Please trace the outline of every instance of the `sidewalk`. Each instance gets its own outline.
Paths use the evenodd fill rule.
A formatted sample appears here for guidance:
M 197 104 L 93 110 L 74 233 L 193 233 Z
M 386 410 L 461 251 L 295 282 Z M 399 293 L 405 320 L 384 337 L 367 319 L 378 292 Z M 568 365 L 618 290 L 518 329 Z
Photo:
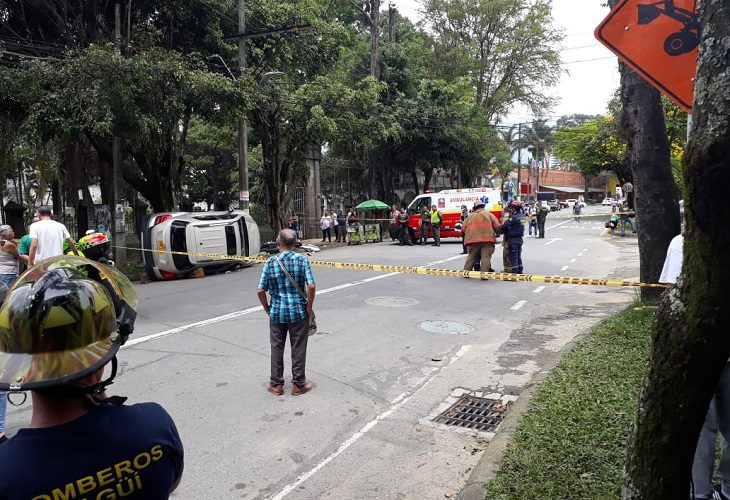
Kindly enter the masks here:
M 520 394 L 516 404 L 510 409 L 496 436 L 490 442 L 457 498 L 461 500 L 505 499 L 518 498 L 563 499 L 620 498 L 626 441 L 632 425 L 642 377 L 646 368 L 654 309 L 635 301 L 623 311 L 596 326 L 588 333 L 567 346 L 561 361 L 535 377 L 531 386 Z

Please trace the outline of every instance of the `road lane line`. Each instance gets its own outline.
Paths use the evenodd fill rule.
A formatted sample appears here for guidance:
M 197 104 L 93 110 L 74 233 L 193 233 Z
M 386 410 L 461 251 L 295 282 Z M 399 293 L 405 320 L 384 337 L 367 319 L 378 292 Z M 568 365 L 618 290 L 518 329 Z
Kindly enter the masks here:
M 571 220 L 566 220 L 562 222 L 546 228 L 546 230 L 552 229 L 560 226 L 569 222 Z
M 471 345 L 465 345 L 451 358 L 450 362 L 439 367 L 432 367 L 427 374 L 416 383 L 410 395 L 404 398 L 400 397 L 396 398 L 397 403 L 392 404 L 390 408 L 377 416 L 367 423 L 357 432 L 351 436 L 340 445 L 337 450 L 316 464 L 313 468 L 297 477 L 294 482 L 287 485 L 277 494 L 270 499 L 273 500 L 280 500 L 293 491 L 345 451 L 356 442 L 363 437 L 379 423 L 399 409 L 409 401 L 439 373 L 444 367 L 449 366 L 458 360 L 470 349 Z
M 131 338 L 125 344 L 122 349 L 130 347 L 146 342 L 180 333 L 189 329 L 206 326 L 224 321 L 234 319 L 263 310 L 261 305 L 234 312 L 188 324 L 141 337 Z M 351 287 L 371 282 L 401 274 L 397 272 L 393 272 L 367 278 L 317 291 L 316 295 L 325 294 Z M 458 259 L 463 257 L 463 255 L 458 255 L 439 261 L 426 264 L 426 266 L 430 266 L 447 262 Z
M 552 238 L 551 240 L 545 243 L 546 246 L 555 243 L 557 241 L 562 240 L 562 238 Z
M 562 271 L 564 271 L 568 269 L 570 267 L 566 265 L 562 267 L 561 270 Z
M 576 259 L 574 258 L 570 260 L 570 263 L 575 263 L 576 261 Z
M 583 255 L 582 251 L 581 253 L 578 254 L 578 257 L 582 257 Z
M 523 307 L 527 302 L 526 300 L 521 300 L 516 303 L 510 308 L 511 310 L 516 311 Z
M 533 290 L 533 293 L 541 293 L 545 288 L 545 286 L 540 286 Z
M 581 251 L 585 252 L 589 249 L 585 248 Z

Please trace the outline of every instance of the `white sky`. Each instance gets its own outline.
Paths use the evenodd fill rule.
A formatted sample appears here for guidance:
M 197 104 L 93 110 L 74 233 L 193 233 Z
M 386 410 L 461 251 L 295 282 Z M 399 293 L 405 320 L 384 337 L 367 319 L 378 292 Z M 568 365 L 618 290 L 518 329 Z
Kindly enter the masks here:
M 601 114 L 605 112 L 607 104 L 620 83 L 616 58 L 594 38 L 593 31 L 609 12 L 609 8 L 600 6 L 606 0 L 552 0 L 553 8 L 553 18 L 557 28 L 562 29 L 565 35 L 561 57 L 563 61 L 563 75 L 558 85 L 548 90 L 548 94 L 558 98 L 559 102 L 550 115 L 554 118 L 568 114 Z M 400 13 L 414 21 L 422 19 L 419 13 L 420 5 L 419 0 L 392 0 Z M 521 121 L 531 121 L 534 117 L 526 109 L 514 109 L 504 122 L 509 124 Z

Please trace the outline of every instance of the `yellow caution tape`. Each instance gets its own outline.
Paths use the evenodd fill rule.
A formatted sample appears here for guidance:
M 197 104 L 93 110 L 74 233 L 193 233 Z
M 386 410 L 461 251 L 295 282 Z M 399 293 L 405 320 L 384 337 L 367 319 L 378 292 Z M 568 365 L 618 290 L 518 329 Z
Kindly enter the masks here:
M 597 286 L 620 287 L 667 288 L 671 286 L 664 284 L 656 284 L 610 279 L 589 278 L 539 275 L 456 270 L 424 267 L 417 267 L 339 262 L 310 260 L 311 266 L 336 269 L 363 270 L 367 271 L 386 272 L 467 278 L 486 280 L 497 280 L 517 282 L 530 282 L 550 284 L 584 285 Z M 224 260 L 235 260 L 253 263 L 265 263 L 270 257 L 259 257 L 231 256 L 218 254 L 194 252 L 185 252 L 166 250 L 162 253 L 158 250 L 115 246 L 113 247 L 144 252 L 151 252 L 200 257 L 206 257 Z

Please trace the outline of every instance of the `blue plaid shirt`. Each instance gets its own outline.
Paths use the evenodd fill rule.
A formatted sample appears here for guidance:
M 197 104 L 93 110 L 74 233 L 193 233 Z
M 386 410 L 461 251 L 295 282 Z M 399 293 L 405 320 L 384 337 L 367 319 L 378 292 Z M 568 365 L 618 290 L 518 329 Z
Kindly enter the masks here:
M 302 291 L 306 294 L 306 285 L 315 284 L 310 264 L 307 258 L 300 254 L 288 250 L 273 256 L 264 264 L 258 288 L 268 292 L 271 297 L 269 315 L 271 320 L 276 323 L 288 324 L 300 321 L 306 316 L 306 302 L 283 272 L 277 260 L 279 258 L 286 269 L 292 277 L 299 285 Z

